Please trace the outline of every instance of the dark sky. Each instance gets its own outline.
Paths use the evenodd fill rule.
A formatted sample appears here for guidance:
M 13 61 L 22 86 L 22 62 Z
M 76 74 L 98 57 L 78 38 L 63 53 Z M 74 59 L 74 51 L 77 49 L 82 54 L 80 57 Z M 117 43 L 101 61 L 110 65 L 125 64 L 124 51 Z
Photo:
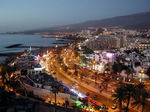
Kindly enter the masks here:
M 0 0 L 0 32 L 11 31 L 18 31 L 30 29 L 35 29 L 54 26 L 57 25 L 62 25 L 66 24 L 83 22 L 89 20 L 95 20 L 100 19 L 117 16 L 136 13 L 142 12 L 146 12 L 150 11 L 150 0 Z

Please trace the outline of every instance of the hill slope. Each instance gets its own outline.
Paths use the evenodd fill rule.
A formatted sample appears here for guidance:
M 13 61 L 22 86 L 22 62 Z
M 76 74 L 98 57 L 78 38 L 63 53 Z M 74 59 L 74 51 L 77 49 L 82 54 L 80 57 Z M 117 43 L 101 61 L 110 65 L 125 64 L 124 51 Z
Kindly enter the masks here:
M 53 27 L 42 29 L 29 31 L 25 31 L 24 33 L 28 33 L 43 32 L 49 32 L 66 31 L 78 31 L 84 28 L 89 27 L 105 27 L 116 26 L 120 26 L 122 27 L 135 29 L 138 28 L 150 28 L 150 12 L 144 12 L 146 13 L 141 13 L 129 15 L 114 17 L 106 19 L 101 20 L 97 20 L 89 21 L 81 23 L 76 24 L 66 25 L 58 27 Z
M 70 27 L 91 27 L 89 26 L 102 27 L 115 26 L 130 27 L 150 27 L 150 12 L 145 12 L 147 13 L 142 13 L 130 15 L 122 16 L 115 17 L 101 20 L 88 21 L 83 23 L 71 25 Z

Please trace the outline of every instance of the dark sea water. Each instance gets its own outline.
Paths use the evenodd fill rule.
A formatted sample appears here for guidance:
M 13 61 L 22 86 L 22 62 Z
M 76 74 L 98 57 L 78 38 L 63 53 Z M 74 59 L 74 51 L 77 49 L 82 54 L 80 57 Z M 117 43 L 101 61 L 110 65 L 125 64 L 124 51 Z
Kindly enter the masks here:
M 40 35 L 19 35 L 21 34 L 14 35 L 14 34 L 12 35 L 0 34 L 0 53 L 15 52 L 22 51 L 28 48 L 5 48 L 5 47 L 16 44 L 23 44 L 23 46 L 41 46 L 45 47 L 50 46 L 54 46 L 53 42 L 54 43 L 58 41 L 54 38 L 42 38 L 42 36 Z

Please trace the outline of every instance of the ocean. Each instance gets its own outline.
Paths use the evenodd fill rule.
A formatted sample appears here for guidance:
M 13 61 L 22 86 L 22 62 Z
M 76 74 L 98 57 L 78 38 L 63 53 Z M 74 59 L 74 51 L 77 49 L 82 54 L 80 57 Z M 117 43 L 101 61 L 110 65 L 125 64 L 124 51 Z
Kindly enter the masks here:
M 22 44 L 24 46 L 36 46 L 43 47 L 53 46 L 57 45 L 52 43 L 57 43 L 57 42 L 61 43 L 61 41 L 59 41 L 55 38 L 42 38 L 42 35 L 33 35 L 17 34 L 0 34 L 0 53 L 5 53 L 20 52 L 25 50 L 26 49 L 30 49 L 28 48 L 4 48 L 6 47 L 17 44 Z M 3 63 L 4 63 L 4 62 L 7 57 L 3 56 L 0 56 L 0 64 Z M 57 44 L 61 46 L 64 44 Z
M 15 34 L 11 34 L 13 35 L 7 34 L 0 34 L 0 53 L 15 52 L 22 51 L 28 48 L 5 48 L 5 47 L 16 44 L 22 44 L 24 46 L 37 46 L 41 47 L 54 46 L 57 44 L 52 44 L 58 42 L 56 39 L 57 38 L 42 38 L 42 36 L 40 35 L 31 35 Z

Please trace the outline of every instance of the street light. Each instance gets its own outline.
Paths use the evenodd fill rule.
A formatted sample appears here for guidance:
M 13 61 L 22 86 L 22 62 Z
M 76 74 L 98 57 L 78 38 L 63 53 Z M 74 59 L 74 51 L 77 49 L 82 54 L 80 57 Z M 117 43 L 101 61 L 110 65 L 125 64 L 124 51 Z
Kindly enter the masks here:
M 93 69 L 95 70 L 96 61 L 94 59 L 92 63 L 93 65 Z
M 140 78 L 139 82 L 140 81 L 141 84 L 142 82 L 142 81 L 144 74 L 144 70 L 142 69 L 139 74 Z

